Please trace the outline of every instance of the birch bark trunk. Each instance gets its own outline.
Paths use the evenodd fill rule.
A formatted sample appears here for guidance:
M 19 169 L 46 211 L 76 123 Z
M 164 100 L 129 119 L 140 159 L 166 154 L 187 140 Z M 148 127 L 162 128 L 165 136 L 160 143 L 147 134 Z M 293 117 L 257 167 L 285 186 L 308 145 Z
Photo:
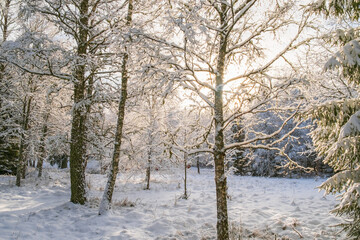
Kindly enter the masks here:
M 219 49 L 217 63 L 217 68 L 215 85 L 215 105 L 214 109 L 215 131 L 214 159 L 215 165 L 215 182 L 216 188 L 217 210 L 217 240 L 229 240 L 228 225 L 227 200 L 227 179 L 225 173 L 225 160 L 224 139 L 223 126 L 224 128 L 223 107 L 223 81 L 227 47 L 227 41 L 225 32 L 223 30 L 220 34 Z M 225 29 L 226 25 L 226 3 L 221 3 L 220 24 L 221 28 Z
M 111 207 L 112 197 L 115 186 L 116 179 L 118 171 L 122 137 L 122 131 L 124 122 L 125 112 L 125 107 L 127 96 L 128 73 L 127 64 L 129 56 L 127 47 L 125 47 L 125 53 L 123 58 L 121 74 L 122 73 L 121 91 L 120 100 L 118 108 L 118 117 L 116 130 L 115 137 L 115 142 L 113 156 L 107 183 L 104 192 L 99 208 L 99 215 L 105 214 Z M 128 3 L 128 11 L 126 21 L 126 25 L 130 26 L 132 21 L 133 1 L 129 0 Z

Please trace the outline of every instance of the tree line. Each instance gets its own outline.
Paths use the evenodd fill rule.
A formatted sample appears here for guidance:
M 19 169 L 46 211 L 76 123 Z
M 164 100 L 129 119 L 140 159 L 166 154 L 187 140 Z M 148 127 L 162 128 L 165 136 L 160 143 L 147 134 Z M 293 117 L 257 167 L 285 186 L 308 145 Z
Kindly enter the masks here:
M 245 173 L 251 159 L 253 166 L 267 166 L 255 159 L 262 155 L 271 164 L 279 168 L 309 172 L 318 167 L 322 160 L 336 171 L 335 175 L 321 186 L 329 193 L 344 190 L 342 203 L 333 211 L 351 216 L 353 221 L 344 226 L 351 236 L 359 236 L 359 191 L 357 142 L 359 130 L 357 116 L 359 103 L 357 91 L 359 68 L 359 2 L 322 0 L 307 4 L 295 1 L 230 0 L 226 1 L 208 0 L 191 1 L 169 0 L 165 1 L 101 0 L 6 0 L 1 3 L 0 111 L 1 115 L 0 154 L 3 171 L 16 172 L 16 185 L 20 186 L 28 165 L 36 167 L 40 178 L 43 164 L 49 156 L 70 155 L 71 202 L 83 205 L 86 201 L 85 171 L 88 159 L 96 159 L 102 164 L 109 160 L 108 179 L 99 210 L 100 216 L 110 209 L 117 175 L 121 166 L 141 164 L 136 159 L 146 159 L 141 163 L 146 169 L 147 190 L 149 186 L 152 166 L 167 164 L 164 159 L 175 159 L 184 162 L 185 175 L 188 157 L 208 156 L 214 164 L 217 207 L 217 239 L 229 239 L 227 204 L 227 172 L 234 166 L 239 173 Z M 344 22 L 330 24 L 338 17 Z M 296 159 L 299 154 L 305 155 L 301 160 Z M 325 65 L 328 71 L 324 72 L 321 65 Z

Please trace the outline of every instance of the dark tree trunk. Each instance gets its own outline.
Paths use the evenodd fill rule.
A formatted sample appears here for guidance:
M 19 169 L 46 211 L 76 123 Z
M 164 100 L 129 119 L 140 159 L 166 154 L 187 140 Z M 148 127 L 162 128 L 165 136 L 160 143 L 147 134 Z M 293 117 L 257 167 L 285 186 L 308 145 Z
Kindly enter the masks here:
M 85 115 L 86 115 L 88 119 L 89 114 L 90 116 L 93 99 L 94 81 L 94 74 L 96 70 L 96 67 L 92 67 L 92 73 L 87 78 L 87 84 L 85 87 L 86 93 L 86 97 L 85 97 L 88 102 L 86 105 L 86 111 Z M 85 149 L 87 149 L 87 145 L 86 143 L 88 142 L 86 139 L 87 137 L 89 124 L 88 126 L 87 122 L 88 124 L 88 120 L 87 120 L 85 125 L 85 141 L 86 147 L 85 145 Z M 88 157 L 84 157 L 83 170 L 85 172 L 88 161 Z M 63 167 L 65 168 L 68 166 L 64 164 L 62 164 L 62 169 Z M 93 54 L 96 52 L 90 52 Z
M 16 185 L 20 187 L 21 185 L 21 178 L 25 179 L 26 167 L 26 160 L 25 155 L 26 143 L 25 136 L 26 132 L 29 128 L 30 107 L 31 107 L 32 98 L 31 96 L 29 97 L 25 97 L 23 102 L 22 123 L 22 131 L 20 139 L 20 143 L 19 156 L 17 167 L 16 181 Z
M 62 157 L 60 167 L 62 169 L 66 169 L 68 164 L 68 157 L 65 153 Z
M 16 182 L 16 186 L 20 187 L 21 185 L 21 179 L 23 171 L 24 163 L 23 165 L 24 159 L 23 153 L 24 145 L 24 141 L 21 139 L 19 151 L 19 157 L 17 167 Z
M 82 0 L 79 5 L 80 22 L 78 31 L 79 35 L 77 42 L 78 46 L 77 51 L 77 55 L 79 59 L 74 72 L 74 105 L 71 131 L 70 154 L 70 167 L 71 189 L 71 202 L 78 204 L 83 204 L 86 202 L 85 191 L 85 173 L 86 151 L 86 130 L 87 112 L 82 105 L 84 104 L 85 96 L 86 92 L 85 61 L 84 57 L 86 56 L 88 48 L 88 20 L 89 0 Z
M 23 155 L 24 153 L 23 157 L 24 156 L 22 161 L 23 165 L 21 169 L 22 170 L 21 174 L 21 178 L 24 179 L 25 179 L 26 175 L 26 172 L 28 164 L 27 160 L 28 158 L 27 154 L 25 150 L 27 149 L 27 144 L 23 146 L 26 146 L 24 147 L 23 148 Z
M 188 199 L 187 188 L 187 176 L 188 160 L 188 154 L 186 151 L 184 154 L 184 193 L 183 197 L 184 199 Z
M 85 122 L 87 118 L 86 114 L 80 107 L 74 107 L 73 114 L 71 133 L 70 154 L 70 166 L 71 188 L 71 202 L 78 204 L 84 204 L 86 200 L 85 195 L 85 173 L 84 169 L 86 154 L 86 146 L 85 137 L 86 131 Z M 78 106 L 84 99 L 84 92 L 85 88 L 84 79 L 81 77 L 84 72 L 81 71 L 82 68 L 78 67 L 77 72 L 78 77 L 77 78 L 78 82 L 74 85 L 74 100 L 75 106 Z
M 125 114 L 125 107 L 127 96 L 128 73 L 127 64 L 129 56 L 127 47 L 125 47 L 125 53 L 123 58 L 121 74 L 122 75 L 120 100 L 118 108 L 118 117 L 115 138 L 114 150 L 113 155 L 112 162 L 109 174 L 108 179 L 102 200 L 99 207 L 99 215 L 106 213 L 111 207 L 112 197 L 114 189 L 119 166 L 119 162 L 121 146 L 122 138 L 122 132 Z M 127 26 L 130 26 L 132 19 L 132 13 L 133 7 L 132 0 L 129 0 L 128 3 Z
M 146 186 L 145 190 L 149 190 L 150 188 L 150 182 L 151 168 L 152 159 L 151 161 L 152 151 L 151 146 L 148 152 L 148 161 L 146 171 Z
M 125 111 L 125 107 L 127 95 L 127 83 L 128 79 L 127 72 L 127 68 L 126 66 L 128 58 L 128 54 L 125 54 L 123 59 L 122 74 L 121 93 L 118 111 L 118 117 L 115 138 L 115 140 L 113 156 L 107 183 L 101 204 L 100 203 L 99 215 L 104 214 L 111 207 L 112 197 L 115 186 L 116 179 L 118 171 L 121 146 L 122 136 L 122 130 L 124 121 Z
M 148 159 L 148 165 L 146 171 L 146 188 L 144 189 L 149 190 L 150 188 L 150 182 L 151 166 L 151 159 Z
M 200 165 L 199 156 L 197 156 L 197 171 L 199 175 L 200 173 Z

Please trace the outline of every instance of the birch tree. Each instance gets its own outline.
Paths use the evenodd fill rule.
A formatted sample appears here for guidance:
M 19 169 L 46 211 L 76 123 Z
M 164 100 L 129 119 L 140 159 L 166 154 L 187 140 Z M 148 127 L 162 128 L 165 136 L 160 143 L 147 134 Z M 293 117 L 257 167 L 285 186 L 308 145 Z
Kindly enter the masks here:
M 42 16 L 49 24 L 49 26 L 59 29 L 57 42 L 53 41 L 46 36 L 34 36 L 41 40 L 48 41 L 50 44 L 42 49 L 35 51 L 30 54 L 32 58 L 37 57 L 37 61 L 34 61 L 33 68 L 29 69 L 23 62 L 17 60 L 14 55 L 6 57 L 6 61 L 32 74 L 47 76 L 53 76 L 63 80 L 71 82 L 73 89 L 73 99 L 70 153 L 71 199 L 72 203 L 84 204 L 86 200 L 85 193 L 86 136 L 86 125 L 91 108 L 94 82 L 98 80 L 101 76 L 108 75 L 119 71 L 119 64 L 111 64 L 116 61 L 117 56 L 105 51 L 114 40 L 114 38 L 109 37 L 114 34 L 113 30 L 115 26 L 119 24 L 118 17 L 123 7 L 123 3 L 116 1 L 96 1 L 88 0 L 74 1 L 33 0 L 29 1 L 23 1 L 22 14 L 31 18 L 34 14 Z M 13 52 L 18 54 L 26 52 L 25 56 L 29 56 L 29 51 L 16 45 L 9 48 Z M 110 69 L 105 67 L 107 64 L 112 67 Z
M 38 94 L 41 98 L 39 101 L 38 114 L 37 121 L 38 125 L 37 128 L 38 134 L 37 159 L 36 169 L 37 169 L 39 179 L 43 173 L 43 164 L 46 159 L 51 155 L 60 155 L 60 152 L 67 148 L 67 147 L 60 146 L 59 142 L 54 141 L 54 136 L 61 134 L 65 135 L 68 131 L 67 125 L 69 124 L 68 117 L 64 112 L 62 104 L 69 103 L 70 99 L 67 95 L 71 92 L 63 90 L 64 86 L 58 83 L 57 79 L 48 79 L 46 80 L 42 79 L 42 83 L 40 87 L 42 94 Z M 49 146 L 50 140 L 51 138 L 52 142 L 57 144 L 59 146 Z M 54 154 L 54 152 L 50 151 L 51 148 L 56 149 L 59 153 Z
M 198 98 L 202 99 L 213 115 L 213 120 L 207 129 L 211 129 L 213 139 L 209 141 L 211 148 L 194 150 L 193 153 L 202 151 L 211 153 L 214 157 L 217 210 L 217 239 L 229 239 L 227 204 L 227 181 L 225 168 L 226 152 L 236 147 L 245 147 L 275 149 L 275 142 L 282 139 L 274 140 L 268 144 L 256 145 L 259 141 L 276 137 L 283 127 L 294 115 L 295 111 L 284 122 L 280 128 L 270 134 L 260 135 L 242 142 L 229 144 L 224 134 L 233 121 L 247 114 L 251 114 L 257 111 L 267 111 L 261 108 L 270 100 L 278 97 L 292 82 L 278 76 L 274 70 L 278 62 L 286 62 L 290 64 L 288 53 L 300 46 L 303 42 L 300 37 L 309 19 L 301 13 L 300 7 L 291 1 L 258 1 L 254 0 L 240 1 L 169 1 L 169 13 L 167 17 L 171 22 L 168 27 L 174 32 L 173 40 L 163 39 L 159 36 L 153 37 L 148 33 L 147 37 L 157 43 L 163 45 L 163 53 L 168 55 L 171 60 L 169 64 L 174 70 L 182 73 L 180 79 L 173 80 L 188 91 L 192 91 Z M 287 34 L 286 38 L 277 38 L 278 34 Z M 248 104 L 254 99 L 258 99 L 253 105 Z M 281 137 L 285 139 L 288 135 Z
M 120 99 L 118 107 L 118 116 L 115 135 L 115 139 L 113 155 L 107 182 L 104 192 L 102 200 L 99 207 L 99 216 L 105 213 L 110 209 L 112 200 L 112 196 L 114 191 L 116 179 L 118 173 L 120 153 L 122 140 L 122 134 L 125 115 L 125 106 L 128 92 L 127 87 L 129 77 L 128 74 L 128 67 L 129 51 L 127 46 L 125 45 L 124 49 L 124 53 L 122 61 L 121 72 L 121 90 Z M 129 27 L 132 25 L 133 4 L 132 0 L 128 0 L 128 7 L 126 19 L 126 26 Z
M 32 111 L 34 98 L 33 94 L 34 94 L 37 89 L 36 83 L 34 83 L 33 76 L 29 75 L 25 78 L 26 84 L 24 85 L 30 89 L 24 91 L 24 95 L 21 100 L 22 104 L 22 110 L 20 114 L 21 115 L 20 126 L 21 124 L 20 131 L 20 139 L 19 158 L 17 166 L 16 183 L 17 186 L 20 186 L 21 182 L 21 178 L 25 178 L 26 166 L 27 165 L 26 158 L 26 149 L 28 146 L 28 138 L 26 137 L 30 128 L 30 119 Z
M 141 141 L 138 141 L 146 144 L 139 150 L 143 153 L 139 158 L 146 159 L 146 163 L 144 164 L 146 169 L 145 174 L 145 190 L 150 190 L 151 173 L 153 169 L 163 167 L 159 164 L 166 159 L 164 152 L 165 151 L 163 142 L 164 136 L 164 130 L 163 126 L 164 122 L 164 114 L 161 101 L 164 100 L 158 95 L 158 91 L 155 90 L 154 92 L 149 92 L 145 93 L 142 111 L 139 115 L 142 127 L 140 131 L 141 135 L 136 137 Z
M 115 138 L 114 148 L 109 176 L 99 210 L 99 215 L 103 214 L 111 208 L 111 203 L 117 174 L 119 170 L 119 159 L 124 151 L 121 149 L 123 133 L 124 122 L 126 111 L 126 100 L 129 96 L 133 102 L 138 96 L 148 94 L 157 87 L 163 89 L 166 82 L 164 79 L 168 79 L 165 70 L 157 66 L 163 64 L 158 60 L 159 52 L 162 50 L 151 44 L 140 34 L 147 29 L 151 29 L 151 31 L 156 32 L 158 22 L 156 19 L 165 11 L 162 7 L 165 1 L 126 1 L 127 10 L 127 14 L 124 18 L 125 28 L 119 28 L 122 32 L 123 45 L 116 49 L 122 53 L 121 76 L 121 89 L 120 100 L 118 108 L 118 117 Z M 137 103 L 128 101 L 132 111 Z M 131 85 L 127 84 L 131 79 Z M 164 91 L 165 96 L 168 91 Z M 148 155 L 152 155 L 151 150 Z

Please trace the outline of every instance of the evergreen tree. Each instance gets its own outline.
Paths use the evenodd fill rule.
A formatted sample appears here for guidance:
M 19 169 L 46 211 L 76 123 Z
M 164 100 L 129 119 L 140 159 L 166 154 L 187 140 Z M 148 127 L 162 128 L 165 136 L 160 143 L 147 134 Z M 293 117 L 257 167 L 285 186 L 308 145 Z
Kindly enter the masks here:
M 14 87 L 9 74 L 10 69 L 3 61 L 0 64 L 0 174 L 15 174 L 19 149 L 18 140 L 16 136 L 16 125 L 13 120 L 17 117 L 13 109 L 14 100 L 8 91 Z M 0 1 L 0 33 L 1 37 L 0 42 L 0 47 L 6 41 L 13 28 L 12 26 L 15 22 L 12 16 L 12 0 Z
M 360 161 L 358 149 L 360 138 L 360 99 L 356 97 L 327 102 L 319 106 L 312 108 L 310 115 L 315 121 L 317 127 L 312 133 L 313 140 L 317 151 L 324 156 L 324 162 L 330 165 L 337 173 L 322 184 L 320 188 L 325 190 L 327 194 L 332 193 L 341 193 L 340 197 L 340 202 L 333 211 L 337 215 L 346 215 L 350 220 L 343 224 L 344 229 L 347 233 L 349 238 L 354 239 L 360 239 Z M 337 29 L 334 34 L 330 34 L 328 40 L 338 47 L 338 51 L 325 65 L 325 70 L 334 69 L 338 69 L 346 80 L 351 84 L 358 86 L 360 82 L 360 32 L 359 28 L 360 6 L 360 1 L 336 0 L 321 0 L 311 4 L 310 10 L 319 14 L 323 14 L 327 17 L 335 17 L 345 22 L 346 21 L 350 27 Z

